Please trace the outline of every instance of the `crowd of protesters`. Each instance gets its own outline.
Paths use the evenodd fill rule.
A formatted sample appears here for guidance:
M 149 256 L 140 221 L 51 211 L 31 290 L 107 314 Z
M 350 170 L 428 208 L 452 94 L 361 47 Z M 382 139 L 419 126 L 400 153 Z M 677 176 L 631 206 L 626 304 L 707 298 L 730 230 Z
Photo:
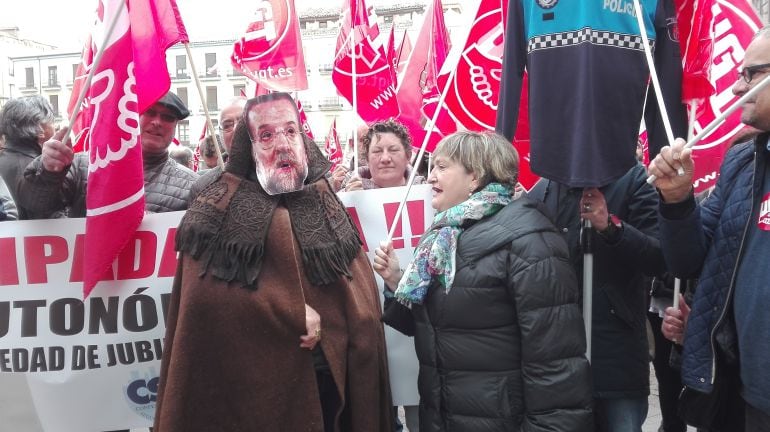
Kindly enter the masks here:
M 655 326 L 655 369 L 661 384 L 662 432 L 680 432 L 689 424 L 703 431 L 770 431 L 770 376 L 764 366 L 770 351 L 770 293 L 765 288 L 770 277 L 763 253 L 770 244 L 770 87 L 743 105 L 742 122 L 760 133 L 728 150 L 715 190 L 702 201 L 693 195 L 694 159 L 682 140 L 662 149 L 647 168 L 639 163 L 618 180 L 597 188 L 573 188 L 544 178 L 524 197 L 516 193 L 519 156 L 507 140 L 493 133 L 459 132 L 445 137 L 434 151 L 428 176 L 414 176 L 413 184 L 430 183 L 435 218 L 416 248 L 412 262 L 399 262 L 390 243 L 379 245 L 373 263 L 366 260 L 356 231 L 334 193 L 405 186 L 412 175 L 412 141 L 406 128 L 393 119 L 361 127 L 359 166 L 341 164 L 335 170 L 303 132 L 293 99 L 281 92 L 251 100 L 235 99 L 220 114 L 220 136 L 200 142 L 205 159 L 230 155 L 226 166 L 210 161 L 202 174 L 190 170 L 192 152 L 170 148 L 177 123 L 190 115 L 186 105 L 171 91 L 139 116 L 147 213 L 188 210 L 179 229 L 180 269 L 174 284 L 165 353 L 162 370 L 156 430 L 280 430 L 289 417 L 296 430 L 390 432 L 402 427 L 394 419 L 387 376 L 400 370 L 384 363 L 386 347 L 380 321 L 413 338 L 419 364 L 419 407 L 407 407 L 407 427 L 413 431 L 487 431 L 518 430 L 639 432 L 647 416 L 650 387 L 647 319 Z M 64 143 L 66 129 L 55 130 L 53 110 L 44 97 L 32 96 L 9 100 L 0 113 L 0 221 L 84 216 L 89 156 Z M 764 28 L 749 46 L 733 94 L 742 96 L 770 72 L 770 29 Z M 664 318 L 647 314 L 650 304 L 673 295 L 669 288 L 676 277 L 690 282 L 679 308 L 660 306 Z M 594 259 L 592 299 L 582 299 L 583 255 L 589 251 Z M 197 410 L 195 398 L 217 394 L 217 410 Z M 580 303 L 592 301 L 591 334 L 585 335 Z M 221 374 L 202 383 L 185 377 L 206 374 L 214 363 Z M 213 343 L 229 354 L 216 358 L 200 351 Z M 384 306 L 378 302 L 374 274 L 384 279 Z M 249 339 L 244 344 L 228 344 L 228 338 Z

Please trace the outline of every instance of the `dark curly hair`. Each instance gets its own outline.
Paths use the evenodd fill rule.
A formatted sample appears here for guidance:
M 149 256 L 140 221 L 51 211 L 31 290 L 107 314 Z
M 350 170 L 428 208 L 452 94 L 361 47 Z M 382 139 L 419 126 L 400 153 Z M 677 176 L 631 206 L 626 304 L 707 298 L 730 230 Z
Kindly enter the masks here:
M 374 136 L 377 136 L 379 140 L 379 135 L 383 133 L 391 133 L 397 137 L 401 142 L 404 148 L 407 158 L 411 157 L 412 145 L 412 140 L 409 132 L 403 124 L 391 118 L 385 121 L 376 122 L 370 125 L 366 136 L 363 142 L 364 148 L 368 157 L 370 145 Z

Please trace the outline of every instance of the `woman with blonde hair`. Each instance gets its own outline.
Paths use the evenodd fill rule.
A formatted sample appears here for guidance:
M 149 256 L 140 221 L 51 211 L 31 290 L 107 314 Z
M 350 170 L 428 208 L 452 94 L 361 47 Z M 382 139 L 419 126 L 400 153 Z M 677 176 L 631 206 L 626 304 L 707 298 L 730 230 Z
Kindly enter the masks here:
M 403 271 L 389 243 L 377 249 L 373 267 L 383 278 L 386 285 L 385 323 L 414 338 L 419 364 L 420 432 L 463 431 L 471 432 L 532 430 L 581 432 L 592 430 L 591 385 L 588 362 L 585 357 L 585 336 L 578 301 L 577 281 L 569 261 L 567 245 L 558 231 L 533 201 L 525 197 L 513 199 L 518 172 L 518 154 L 508 141 L 493 133 L 460 132 L 442 139 L 433 155 L 434 166 L 427 181 L 433 186 L 432 206 L 437 210 L 432 224 L 415 250 L 414 259 Z

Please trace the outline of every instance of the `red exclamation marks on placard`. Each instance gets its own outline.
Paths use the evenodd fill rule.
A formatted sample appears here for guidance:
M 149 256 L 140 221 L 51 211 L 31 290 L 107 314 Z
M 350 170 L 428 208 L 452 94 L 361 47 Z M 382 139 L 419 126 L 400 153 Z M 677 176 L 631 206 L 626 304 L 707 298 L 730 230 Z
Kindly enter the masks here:
M 19 275 L 17 267 L 17 258 L 15 242 L 15 238 L 1 238 L 0 241 L 0 263 L 0 286 L 15 285 L 19 285 Z
M 406 204 L 409 217 L 410 226 L 412 235 L 411 242 L 412 247 L 416 247 L 418 244 L 421 237 L 425 230 L 424 211 L 424 201 L 408 201 Z
M 418 244 L 420 237 L 424 232 L 424 201 L 407 201 L 406 207 L 412 235 L 411 240 L 412 248 Z M 405 247 L 402 227 L 403 227 L 403 214 L 394 230 L 392 241 L 394 249 L 402 249 Z M 389 231 L 394 222 L 399 203 L 385 203 L 383 206 L 387 227 Z
M 363 231 L 359 216 L 356 211 L 355 207 L 348 207 L 346 208 L 352 220 L 358 231 L 361 240 L 363 244 L 363 248 L 365 252 L 369 252 L 365 236 Z

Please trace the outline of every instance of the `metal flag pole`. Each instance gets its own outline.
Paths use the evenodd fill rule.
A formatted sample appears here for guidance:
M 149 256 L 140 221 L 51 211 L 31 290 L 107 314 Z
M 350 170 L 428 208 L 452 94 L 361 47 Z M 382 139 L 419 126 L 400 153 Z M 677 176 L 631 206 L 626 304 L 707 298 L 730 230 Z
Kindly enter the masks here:
M 63 139 L 63 144 L 69 147 L 70 137 L 70 133 L 79 113 L 81 106 L 86 94 L 90 87 L 94 75 L 116 26 L 121 13 L 126 5 L 125 0 L 121 0 L 118 6 L 118 9 L 112 17 L 112 19 L 104 36 L 102 44 L 98 48 L 85 81 L 81 89 L 68 122 L 67 131 Z M 90 43 L 94 42 L 89 38 Z
M 353 118 L 351 123 L 353 128 L 353 158 L 352 177 L 357 177 L 358 175 L 359 158 L 358 141 L 358 137 L 356 123 L 356 118 L 358 114 L 357 108 L 358 104 L 357 97 L 357 82 L 355 46 L 354 41 L 355 41 L 354 34 L 356 30 L 353 24 L 354 16 L 353 18 L 351 10 L 351 21 L 350 42 L 352 85 Z
M 651 79 L 662 118 L 667 138 L 670 145 L 674 143 L 674 138 L 672 129 L 667 111 L 665 105 L 653 58 L 651 49 L 649 45 L 648 36 L 643 20 L 641 7 L 638 0 L 634 0 L 634 6 L 636 14 L 636 18 L 640 29 L 640 33 L 643 46 L 650 73 Z
M 688 141 L 691 140 L 694 134 L 694 126 L 696 118 L 696 112 L 698 104 L 696 99 L 694 99 L 689 101 L 688 106 L 689 106 L 688 121 L 688 133 L 687 137 Z M 681 291 L 681 279 L 677 277 L 674 280 L 674 289 L 673 300 L 672 305 L 674 309 L 679 310 L 679 299 Z
M 770 84 L 770 75 L 766 77 L 750 90 L 735 102 L 717 118 L 710 123 L 702 130 L 685 144 L 684 148 L 690 148 L 718 127 L 728 117 L 736 110 L 745 103 L 748 99 L 752 98 L 769 84 Z M 651 175 L 647 179 L 647 183 L 652 184 L 655 180 L 657 176 Z
M 210 135 L 214 141 L 214 145 L 218 160 L 218 166 L 224 170 L 224 163 L 223 158 L 217 138 L 214 129 L 210 114 L 207 106 L 207 102 L 202 89 L 202 85 L 198 76 L 189 44 L 189 42 L 184 42 L 185 49 L 190 62 L 192 72 L 202 103 L 206 120 L 206 124 Z
M 583 220 L 580 235 L 580 242 L 583 252 L 583 314 L 586 339 L 586 357 L 591 363 L 592 319 L 593 272 L 594 268 L 593 261 L 593 255 L 591 239 L 592 235 L 592 225 L 590 220 Z
M 407 188 L 398 208 L 394 219 L 387 236 L 386 242 L 390 242 L 398 225 L 399 221 L 412 186 L 415 177 L 417 173 L 417 168 L 424 154 L 431 135 L 435 126 L 439 114 L 444 104 L 446 96 L 455 76 L 456 68 L 452 68 L 446 83 L 442 91 L 435 111 L 427 126 L 426 133 L 418 153 L 415 159 L 412 170 L 406 185 Z

